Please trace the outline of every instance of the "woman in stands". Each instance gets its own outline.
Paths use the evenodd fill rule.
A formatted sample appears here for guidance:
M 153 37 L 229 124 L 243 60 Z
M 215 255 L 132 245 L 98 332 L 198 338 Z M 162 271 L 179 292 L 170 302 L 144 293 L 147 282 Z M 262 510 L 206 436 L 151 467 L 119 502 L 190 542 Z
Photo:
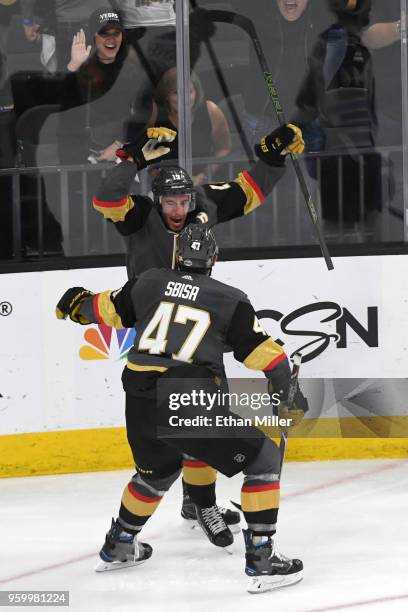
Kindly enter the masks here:
M 67 67 L 69 72 L 64 80 L 62 96 L 62 105 L 58 132 L 60 160 L 63 164 L 88 162 L 115 161 L 115 152 L 125 139 L 126 124 L 134 112 L 140 66 L 128 49 L 119 16 L 110 7 L 96 11 L 91 16 L 88 29 L 92 37 L 92 44 L 87 44 L 85 33 L 83 29 L 74 36 L 70 61 Z
M 210 100 L 205 100 L 203 90 L 197 75 L 193 71 L 190 82 L 190 97 L 192 128 L 192 144 L 193 158 L 221 158 L 229 155 L 231 148 L 230 130 L 224 114 L 217 104 Z M 173 67 L 166 71 L 157 85 L 154 96 L 152 114 L 148 123 L 148 127 L 156 125 L 178 130 L 177 69 Z M 205 173 L 206 167 L 202 165 L 194 167 L 194 183 L 198 185 L 208 182 L 208 178 Z M 220 167 L 220 164 L 211 164 L 212 178 Z M 173 145 L 174 157 L 177 158 L 177 140 Z

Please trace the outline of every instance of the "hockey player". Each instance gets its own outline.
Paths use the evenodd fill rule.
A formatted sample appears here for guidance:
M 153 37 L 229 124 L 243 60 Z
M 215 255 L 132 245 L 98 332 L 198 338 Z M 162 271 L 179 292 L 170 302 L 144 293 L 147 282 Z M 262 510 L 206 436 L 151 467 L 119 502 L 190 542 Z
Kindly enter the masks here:
M 152 267 L 174 267 L 176 237 L 186 224 L 196 221 L 207 222 L 212 226 L 250 213 L 259 206 L 284 173 L 285 158 L 288 153 L 301 154 L 305 148 L 301 131 L 292 124 L 277 129 L 261 140 L 254 150 L 259 160 L 250 170 L 242 172 L 231 182 L 220 184 L 208 184 L 195 189 L 192 180 L 182 168 L 175 166 L 163 167 L 152 183 L 154 201 L 148 197 L 129 195 L 136 171 L 166 158 L 177 132 L 166 128 L 149 128 L 139 143 L 132 143 L 117 152 L 123 161 L 109 172 L 94 198 L 94 208 L 115 225 L 116 229 L 125 237 L 127 248 L 127 267 L 129 280 Z M 203 487 L 212 486 L 216 478 L 216 471 L 201 465 L 200 469 L 183 470 L 183 503 L 181 513 L 182 517 L 192 521 L 196 518 L 194 505 L 188 497 L 185 482 L 188 476 Z M 223 519 L 233 530 L 239 521 L 239 513 L 221 508 Z
M 190 462 L 191 455 L 231 477 L 242 470 L 244 477 L 241 498 L 242 509 L 249 528 L 244 531 L 246 550 L 246 574 L 250 576 L 248 590 L 253 593 L 293 584 L 301 579 L 303 566 L 300 560 L 286 558 L 277 551 L 274 542 L 279 503 L 279 451 L 275 443 L 257 430 L 258 437 L 243 437 L 237 432 L 222 440 L 211 436 L 204 440 L 191 437 L 158 438 L 157 427 L 169 404 L 160 399 L 158 385 L 180 379 L 197 378 L 205 388 L 216 389 L 223 376 L 223 351 L 226 344 L 232 347 L 235 357 L 249 368 L 263 371 L 268 379 L 270 392 L 280 394 L 279 416 L 289 418 L 288 425 L 298 424 L 307 409 L 307 402 L 298 388 L 292 406 L 286 406 L 290 379 L 289 363 L 283 349 L 264 332 L 246 295 L 240 291 L 209 277 L 217 255 L 217 248 L 213 234 L 205 225 L 188 225 L 178 237 L 176 251 L 176 269 L 152 269 L 129 281 L 122 289 L 95 294 L 81 287 L 70 288 L 61 298 L 55 310 L 59 319 L 69 317 L 79 324 L 102 323 L 118 328 L 137 326 L 138 334 L 122 376 L 126 399 L 126 422 L 128 438 L 138 470 L 124 491 L 118 517 L 112 524 L 100 553 L 98 572 L 140 564 L 152 555 L 152 547 L 137 541 L 137 535 L 159 504 L 164 494 L 179 476 L 183 465 L 189 470 L 197 469 Z M 214 543 L 225 537 L 225 528 L 215 499 L 214 488 L 202 487 L 187 479 L 188 492 L 195 505 L 198 521 Z
M 249 214 L 257 208 L 271 191 L 285 172 L 285 159 L 288 153 L 301 154 L 305 148 L 301 130 L 290 124 L 277 129 L 262 139 L 254 148 L 259 161 L 248 170 L 240 173 L 232 182 L 208 184 L 195 188 L 189 175 L 179 166 L 162 167 L 153 182 L 152 188 L 154 200 L 146 196 L 129 194 L 136 171 L 166 158 L 177 132 L 166 128 L 147 128 L 147 138 L 143 136 L 141 142 L 128 144 L 117 152 L 123 161 L 112 169 L 103 181 L 93 201 L 94 208 L 115 224 L 115 228 L 125 237 L 127 249 L 127 267 L 129 280 L 152 267 L 174 267 L 175 236 L 188 224 L 195 220 L 208 221 L 210 226 Z

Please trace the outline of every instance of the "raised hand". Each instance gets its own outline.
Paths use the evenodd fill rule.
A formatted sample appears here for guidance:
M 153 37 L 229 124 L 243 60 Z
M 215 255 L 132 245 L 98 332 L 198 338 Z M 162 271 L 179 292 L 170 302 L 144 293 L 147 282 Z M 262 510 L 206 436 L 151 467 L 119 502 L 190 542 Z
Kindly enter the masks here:
M 114 141 L 113 143 L 100 152 L 99 156 L 97 157 L 97 161 L 107 161 L 111 162 L 116 160 L 116 154 L 117 150 L 123 145 L 118 141 Z
M 115 153 L 122 161 L 127 159 L 134 162 L 140 170 L 153 163 L 166 155 L 170 152 L 178 132 L 165 127 L 149 127 L 136 141 L 126 144 Z
M 56 307 L 56 317 L 61 320 L 64 320 L 68 317 L 74 322 L 84 325 L 90 324 L 90 321 L 84 318 L 80 312 L 80 307 L 83 301 L 94 295 L 94 293 L 82 287 L 72 287 L 67 290 L 60 299 Z
M 288 124 L 279 127 L 268 135 L 261 139 L 259 143 L 254 146 L 255 153 L 260 159 L 269 165 L 274 166 L 280 166 L 284 164 L 285 158 L 288 154 L 299 155 L 303 153 L 305 146 L 301 129 L 293 124 Z
M 86 38 L 85 33 L 83 29 L 82 29 L 74 35 L 71 50 L 71 58 L 69 63 L 67 67 L 72 73 L 79 69 L 82 64 L 87 61 L 90 55 L 92 47 L 91 45 L 86 46 Z

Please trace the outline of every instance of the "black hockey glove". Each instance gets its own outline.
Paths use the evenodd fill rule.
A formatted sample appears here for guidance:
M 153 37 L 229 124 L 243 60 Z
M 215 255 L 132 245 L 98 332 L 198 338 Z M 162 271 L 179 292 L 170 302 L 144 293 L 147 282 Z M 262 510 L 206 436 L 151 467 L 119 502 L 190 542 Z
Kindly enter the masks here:
M 139 170 L 140 170 L 157 161 L 168 154 L 171 150 L 171 146 L 163 146 L 163 143 L 172 143 L 177 136 L 177 132 L 168 128 L 162 127 L 152 127 L 147 129 L 145 133 L 136 141 L 125 144 L 122 148 L 117 150 L 116 156 L 125 161 L 131 157 Z
M 299 155 L 303 153 L 305 145 L 300 128 L 292 124 L 288 124 L 278 128 L 268 135 L 262 138 L 258 144 L 254 146 L 255 154 L 263 161 L 272 166 L 281 166 L 284 164 L 286 155 L 290 153 L 295 155 Z
M 289 405 L 282 401 L 277 408 L 277 413 L 280 419 L 284 419 L 286 422 L 286 426 L 281 426 L 281 430 L 286 430 L 299 424 L 308 410 L 308 401 L 298 387 L 297 388 L 294 399 L 293 404 Z
M 296 391 L 293 402 L 290 406 L 287 401 L 291 379 L 291 374 L 288 360 L 286 359 L 277 365 L 274 369 L 267 373 L 268 381 L 268 394 L 273 397 L 274 414 L 287 421 L 287 427 L 280 427 L 285 430 L 300 423 L 308 409 L 308 404 L 307 400 L 301 392 L 297 383 Z M 279 405 L 276 405 L 276 394 L 278 394 L 280 399 Z
M 95 295 L 93 292 L 89 291 L 82 287 L 74 287 L 69 289 L 68 289 L 60 299 L 56 307 L 56 315 L 58 319 L 64 320 L 69 316 L 71 320 L 82 325 L 86 325 L 91 323 L 91 321 L 86 320 L 78 311 L 83 301 L 89 297 Z

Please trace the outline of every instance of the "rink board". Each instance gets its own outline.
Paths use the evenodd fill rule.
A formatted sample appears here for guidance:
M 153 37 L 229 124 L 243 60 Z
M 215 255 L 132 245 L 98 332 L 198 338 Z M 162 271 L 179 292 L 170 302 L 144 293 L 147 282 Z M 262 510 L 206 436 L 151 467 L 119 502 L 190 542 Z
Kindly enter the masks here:
M 125 428 L 103 428 L 97 429 L 23 434 L 0 437 L 0 477 L 8 477 L 116 470 L 133 468 L 134 464 L 127 441 Z M 303 461 L 390 458 L 408 458 L 408 441 L 404 438 L 315 438 L 293 438 L 289 441 L 285 461 Z
M 131 460 L 123 433 L 124 417 L 124 399 L 120 379 L 126 353 L 131 337 L 94 326 L 84 327 L 56 320 L 54 312 L 55 304 L 68 286 L 83 286 L 96 291 L 119 287 L 127 280 L 122 267 L 7 275 L 1 276 L 0 315 L 0 472 L 2 476 L 71 472 L 129 467 Z M 216 265 L 214 278 L 240 288 L 249 295 L 267 331 L 282 342 L 288 355 L 301 348 L 306 358 L 301 370 L 304 378 L 406 378 L 408 369 L 408 280 L 406 256 L 337 258 L 334 271 L 328 273 L 321 259 L 227 262 Z M 287 459 L 300 460 L 377 457 L 405 457 L 408 452 L 408 441 L 400 437 L 399 429 L 405 428 L 406 409 L 392 415 L 396 419 L 393 439 L 359 437 L 358 427 L 349 439 L 306 440 L 292 439 Z M 232 377 L 248 377 L 248 370 L 226 355 L 227 374 Z M 335 429 L 344 416 L 333 412 L 330 427 Z M 321 423 L 323 439 L 326 427 Z

